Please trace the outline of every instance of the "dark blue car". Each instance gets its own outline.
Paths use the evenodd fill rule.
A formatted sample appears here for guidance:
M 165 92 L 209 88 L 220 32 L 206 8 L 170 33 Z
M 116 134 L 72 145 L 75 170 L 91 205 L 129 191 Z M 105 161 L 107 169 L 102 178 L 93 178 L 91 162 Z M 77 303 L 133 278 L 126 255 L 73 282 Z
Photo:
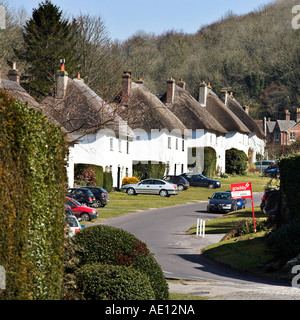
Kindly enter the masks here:
M 246 203 L 246 199 L 232 199 L 231 194 L 231 192 L 215 192 L 213 196 L 208 198 L 210 199 L 207 207 L 207 211 L 210 212 L 228 212 L 240 210 L 245 208 Z
M 206 177 L 199 173 L 185 173 L 180 175 L 182 176 L 189 182 L 190 186 L 201 187 L 205 187 L 211 189 L 220 188 L 221 186 L 221 182 L 217 180 L 210 179 Z

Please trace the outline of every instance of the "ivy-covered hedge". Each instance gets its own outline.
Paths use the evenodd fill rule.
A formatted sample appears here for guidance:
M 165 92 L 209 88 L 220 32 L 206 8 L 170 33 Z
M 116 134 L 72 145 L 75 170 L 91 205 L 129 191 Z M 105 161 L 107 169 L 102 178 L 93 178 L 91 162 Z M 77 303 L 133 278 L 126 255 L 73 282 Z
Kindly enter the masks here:
M 89 265 L 86 265 L 80 268 L 76 272 L 76 276 L 79 290 L 81 291 L 85 300 L 154 300 L 155 296 L 152 287 L 148 278 L 145 274 L 138 271 L 132 268 L 123 266 L 117 266 L 97 264 L 93 264 Z
M 139 162 L 139 163 L 133 165 L 133 175 L 139 179 L 140 180 L 151 178 L 155 178 L 160 179 L 164 176 L 166 169 L 166 164 L 160 162 L 156 164 L 157 163 L 151 163 L 151 161 L 148 161 L 148 163 L 143 163 Z
M 84 248 L 81 263 L 82 265 L 98 263 L 108 265 L 131 267 L 145 274 L 149 279 L 155 295 L 155 299 L 160 300 L 168 299 L 169 295 L 168 286 L 161 268 L 145 244 L 127 231 L 117 228 L 101 225 L 99 225 L 83 229 L 81 232 L 77 233 L 75 239 L 78 245 L 82 246 Z
M 66 174 L 64 161 L 66 153 L 65 142 L 61 130 L 49 122 L 43 114 L 18 103 L 6 93 L 0 90 L 0 200 L 0 264 L 6 269 L 6 290 L 0 291 L 0 299 L 59 299 L 60 295 L 63 267 L 64 241 L 64 210 Z
M 212 178 L 215 173 L 217 160 L 216 152 L 213 148 L 209 147 L 205 147 L 204 150 L 204 166 L 203 175 L 209 178 Z

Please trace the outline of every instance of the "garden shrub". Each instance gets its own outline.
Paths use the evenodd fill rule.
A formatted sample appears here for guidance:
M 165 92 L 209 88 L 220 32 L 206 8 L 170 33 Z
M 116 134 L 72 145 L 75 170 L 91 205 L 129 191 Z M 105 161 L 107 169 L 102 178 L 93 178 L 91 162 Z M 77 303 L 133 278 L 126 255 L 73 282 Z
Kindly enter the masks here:
M 64 241 L 64 211 L 66 174 L 64 161 L 66 154 L 65 142 L 61 129 L 50 123 L 42 113 L 17 102 L 6 93 L 0 90 L 0 200 L 0 265 L 4 267 L 6 272 L 6 289 L 0 293 L 0 299 L 18 300 L 23 299 L 59 299 L 61 287 L 63 271 Z
M 141 272 L 145 273 L 148 277 L 155 294 L 155 299 L 160 300 L 168 299 L 169 295 L 167 282 L 159 265 L 145 244 L 128 232 L 121 229 L 108 226 L 99 225 L 84 229 L 80 232 L 76 234 L 76 241 L 84 247 L 84 253 L 82 256 L 81 265 L 97 263 L 124 266 L 129 266 Z
M 141 181 L 138 178 L 134 177 L 124 177 L 122 181 L 122 186 L 132 184 L 136 184 Z
M 133 165 L 133 172 L 134 176 L 138 177 L 138 179 L 142 180 L 150 178 L 159 179 L 160 179 L 164 176 L 166 169 L 166 164 L 162 163 L 163 162 L 155 163 L 151 163 L 151 161 L 147 162 L 149 163 L 138 163 Z
M 97 264 L 89 264 L 81 267 L 75 273 L 79 289 L 82 293 L 85 300 L 154 300 L 155 296 L 152 287 L 148 278 L 145 274 L 138 271 L 132 268 L 123 266 L 117 266 Z
M 104 172 L 103 175 L 103 187 L 107 192 L 111 192 L 113 187 L 113 182 L 112 173 L 110 172 Z
M 203 175 L 209 178 L 212 178 L 216 170 L 216 165 L 217 161 L 216 152 L 213 148 L 209 147 L 205 147 L 204 150 L 204 166 Z
M 248 164 L 248 158 L 246 154 L 242 151 L 233 148 L 229 150 L 226 150 L 226 173 L 231 174 L 239 174 L 244 175 L 246 171 Z
M 282 226 L 278 229 L 272 233 L 270 237 L 272 246 L 276 248 L 279 256 L 284 257 L 293 257 L 299 254 L 300 250 L 300 223 L 298 219 L 294 219 L 289 223 Z

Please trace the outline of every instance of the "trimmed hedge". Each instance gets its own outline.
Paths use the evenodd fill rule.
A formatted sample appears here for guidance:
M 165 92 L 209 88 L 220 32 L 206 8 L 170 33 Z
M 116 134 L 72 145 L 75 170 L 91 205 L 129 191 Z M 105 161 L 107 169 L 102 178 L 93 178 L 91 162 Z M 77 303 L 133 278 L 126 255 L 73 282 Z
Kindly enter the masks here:
M 0 264 L 6 269 L 6 289 L 0 293 L 0 299 L 18 300 L 23 299 L 59 299 L 63 272 L 64 242 L 64 212 L 66 173 L 64 160 L 66 153 L 65 141 L 60 129 L 51 123 L 39 112 L 17 102 L 5 92 L 0 90 L 0 200 Z
M 155 294 L 155 299 L 160 300 L 168 299 L 169 295 L 168 286 L 166 280 L 160 267 L 146 245 L 130 233 L 124 230 L 108 226 L 100 225 L 83 229 L 81 232 L 77 233 L 75 238 L 76 242 L 84 248 L 84 252 L 81 261 L 81 265 L 98 263 L 131 267 L 141 272 L 145 273 L 148 277 Z
M 247 156 L 243 151 L 233 148 L 229 150 L 226 150 L 226 173 L 231 174 L 239 174 L 244 175 L 246 171 L 248 164 L 248 158 Z
M 209 178 L 212 178 L 215 173 L 217 160 L 216 152 L 213 148 L 209 147 L 205 147 L 204 150 L 204 166 L 203 175 Z
M 103 187 L 107 192 L 111 192 L 113 188 L 113 180 L 112 173 L 110 172 L 104 172 L 103 175 Z
M 79 290 L 82 292 L 84 300 L 154 300 L 155 296 L 152 287 L 148 278 L 145 274 L 138 271 L 132 268 L 128 267 L 97 264 L 92 264 L 83 266 L 75 272 Z

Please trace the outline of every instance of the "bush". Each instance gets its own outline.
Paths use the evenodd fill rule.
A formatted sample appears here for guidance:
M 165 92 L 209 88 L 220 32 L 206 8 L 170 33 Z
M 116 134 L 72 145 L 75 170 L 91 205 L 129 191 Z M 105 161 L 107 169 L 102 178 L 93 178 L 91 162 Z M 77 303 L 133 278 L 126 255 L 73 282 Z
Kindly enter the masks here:
M 84 299 L 89 300 L 154 300 L 155 296 L 148 277 L 144 274 L 130 267 L 95 264 L 85 265 L 76 271 L 75 275 L 76 275 L 79 290 L 82 292 Z
M 6 269 L 6 290 L 0 293 L 2 299 L 18 300 L 59 299 L 60 295 L 63 272 L 64 240 L 64 212 L 66 173 L 64 160 L 66 155 L 65 142 L 61 130 L 49 122 L 42 113 L 18 103 L 0 89 L 0 199 L 0 264 Z
M 204 150 L 204 164 L 203 175 L 209 178 L 212 178 L 216 170 L 216 163 L 217 161 L 216 152 L 213 148 L 209 147 L 205 147 Z
M 110 172 L 104 172 L 103 175 L 103 187 L 107 192 L 111 192 L 113 187 L 113 182 L 112 173 Z
M 247 155 L 242 151 L 232 148 L 234 149 L 227 150 L 226 153 L 226 173 L 231 174 L 240 174 L 244 175 L 246 171 L 247 167 L 248 159 Z
M 76 241 L 84 247 L 84 253 L 82 257 L 81 264 L 92 264 L 97 263 L 132 267 L 137 270 L 146 274 L 149 279 L 157 300 L 161 300 L 168 299 L 169 295 L 167 282 L 160 267 L 151 253 L 145 244 L 128 232 L 121 229 L 108 226 L 99 225 L 84 229 L 80 232 L 76 234 Z
M 134 177 L 124 177 L 122 181 L 122 186 L 132 184 L 136 184 L 141 181 L 138 178 Z
M 271 234 L 271 244 L 277 249 L 278 255 L 286 257 L 292 257 L 298 255 L 300 251 L 300 224 L 298 219 L 296 219 L 291 221 L 291 222 L 287 224 L 282 226 Z
M 236 221 L 235 229 L 234 229 L 236 232 L 235 236 L 242 236 L 247 234 L 254 233 L 254 226 L 253 219 L 244 219 L 237 222 Z M 256 223 L 256 232 L 265 231 L 268 229 L 267 223 L 266 221 L 257 219 L 255 225 Z

